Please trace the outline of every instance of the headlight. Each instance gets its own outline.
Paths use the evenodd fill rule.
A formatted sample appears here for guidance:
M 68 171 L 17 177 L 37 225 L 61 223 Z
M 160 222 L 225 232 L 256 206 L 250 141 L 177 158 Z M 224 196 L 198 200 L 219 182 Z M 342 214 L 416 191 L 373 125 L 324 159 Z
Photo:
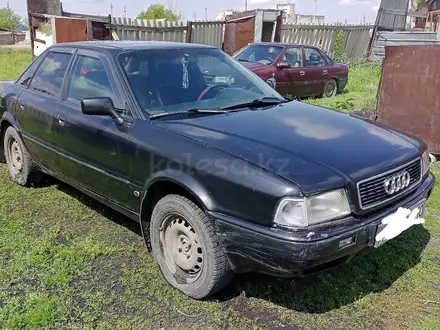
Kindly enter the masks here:
M 275 214 L 274 221 L 277 225 L 292 227 L 305 227 L 329 221 L 351 213 L 346 193 L 344 189 L 341 189 L 306 198 L 285 198 L 281 200 Z
M 428 150 L 423 153 L 422 160 L 422 175 L 424 175 L 429 171 L 430 165 L 430 158 Z

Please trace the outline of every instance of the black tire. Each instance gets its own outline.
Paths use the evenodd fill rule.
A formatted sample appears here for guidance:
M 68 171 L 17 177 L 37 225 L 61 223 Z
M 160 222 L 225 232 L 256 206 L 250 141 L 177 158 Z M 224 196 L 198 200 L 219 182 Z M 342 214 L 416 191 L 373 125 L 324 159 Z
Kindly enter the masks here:
M 338 89 L 338 85 L 336 80 L 334 79 L 329 79 L 326 83 L 323 89 L 322 96 L 324 98 L 329 98 L 334 97 L 337 93 Z
M 4 152 L 10 175 L 14 182 L 22 186 L 28 186 L 37 182 L 40 178 L 40 174 L 37 166 L 28 152 L 16 130 L 10 126 L 7 129 L 4 135 Z
M 155 258 L 164 277 L 174 288 L 195 299 L 202 299 L 212 295 L 228 284 L 232 277 L 230 266 L 220 241 L 215 232 L 213 222 L 200 208 L 187 198 L 179 195 L 168 195 L 158 201 L 154 208 L 151 219 L 150 230 L 152 253 Z M 181 230 L 193 233 L 192 244 L 183 245 L 182 236 L 191 241 Z M 177 264 L 183 259 L 185 263 L 191 264 L 194 260 L 196 264 L 191 270 L 186 270 Z M 181 249 L 184 245 L 187 254 Z M 172 256 L 169 251 L 174 251 Z

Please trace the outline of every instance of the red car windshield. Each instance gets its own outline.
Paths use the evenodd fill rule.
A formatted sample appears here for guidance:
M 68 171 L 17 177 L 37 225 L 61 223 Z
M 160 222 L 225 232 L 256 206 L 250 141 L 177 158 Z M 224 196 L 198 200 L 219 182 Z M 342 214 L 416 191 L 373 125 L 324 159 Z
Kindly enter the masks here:
M 269 65 L 273 63 L 278 56 L 279 56 L 283 49 L 283 47 L 270 45 L 257 45 L 253 44 L 255 45 L 250 45 L 244 48 L 237 53 L 233 56 L 236 60 L 248 62 L 257 62 Z

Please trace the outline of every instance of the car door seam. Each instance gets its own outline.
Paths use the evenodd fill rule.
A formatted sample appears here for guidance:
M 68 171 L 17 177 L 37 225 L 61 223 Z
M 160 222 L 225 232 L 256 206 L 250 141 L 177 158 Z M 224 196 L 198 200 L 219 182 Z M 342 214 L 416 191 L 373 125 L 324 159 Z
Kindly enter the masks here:
M 128 180 L 124 178 L 116 176 L 108 172 L 98 168 L 95 166 L 91 165 L 84 161 L 76 159 L 73 157 L 54 148 L 52 148 L 48 146 L 46 146 L 42 143 L 30 137 L 26 137 L 33 142 L 46 147 L 47 149 L 52 151 L 56 153 L 61 157 L 65 157 L 75 162 L 85 166 L 91 169 L 104 174 L 123 183 L 128 185 L 132 185 L 131 181 Z

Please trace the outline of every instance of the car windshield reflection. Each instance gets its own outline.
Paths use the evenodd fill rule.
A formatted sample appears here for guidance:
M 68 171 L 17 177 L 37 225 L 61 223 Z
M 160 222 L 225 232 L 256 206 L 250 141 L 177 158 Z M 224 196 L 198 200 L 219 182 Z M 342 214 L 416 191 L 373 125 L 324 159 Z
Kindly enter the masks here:
M 126 74 L 131 87 L 141 107 L 151 116 L 163 113 L 185 112 L 193 108 L 210 110 L 219 109 L 233 105 L 246 103 L 257 99 L 268 98 L 275 98 L 282 101 L 282 97 L 266 83 L 218 49 L 202 48 L 200 49 L 181 49 L 162 51 L 146 51 L 125 53 L 119 56 L 118 60 Z

